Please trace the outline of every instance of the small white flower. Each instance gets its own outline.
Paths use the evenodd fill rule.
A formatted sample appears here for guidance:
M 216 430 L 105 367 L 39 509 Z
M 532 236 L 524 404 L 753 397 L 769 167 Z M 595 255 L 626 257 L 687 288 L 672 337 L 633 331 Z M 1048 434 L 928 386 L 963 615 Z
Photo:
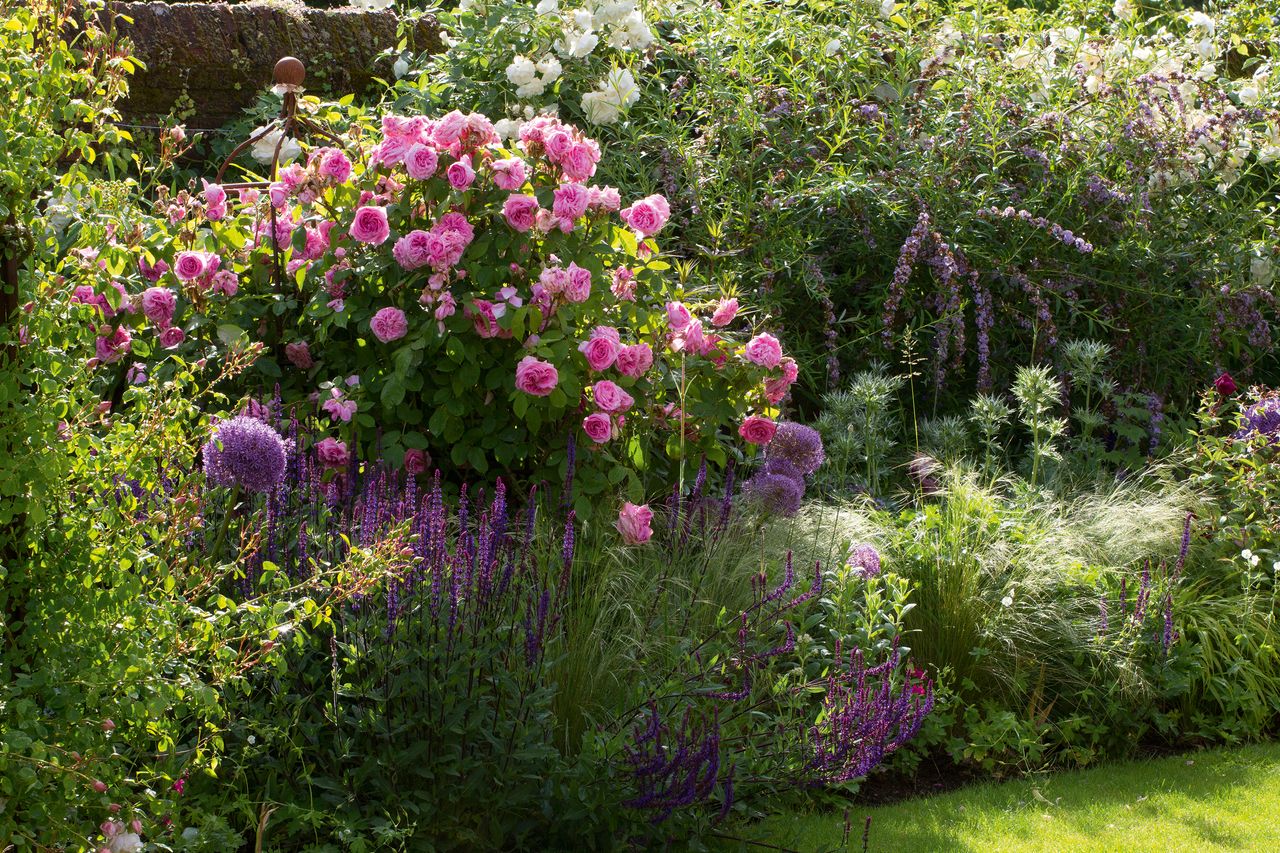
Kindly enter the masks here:
M 879 6 L 879 15 L 885 19 L 891 18 L 894 13 L 896 6 L 895 0 L 882 0 Z
M 393 65 L 393 74 L 398 79 L 402 78 L 408 73 L 409 65 L 406 59 L 402 57 L 397 59 Z
M 594 32 L 586 31 L 576 38 L 569 49 L 570 55 L 575 58 L 582 58 L 590 54 L 599 43 L 599 38 Z
M 1256 567 L 1260 562 L 1260 557 L 1252 552 L 1251 549 L 1243 549 L 1240 556 L 1252 567 Z
M 834 38 L 827 43 L 824 48 L 824 53 L 826 57 L 833 57 L 842 49 L 842 41 L 838 38 Z
M 517 137 L 522 123 L 517 119 L 504 118 L 494 123 L 494 127 L 495 131 L 503 141 L 508 141 Z
M 559 78 L 563 70 L 560 61 L 552 54 L 548 54 L 536 64 L 537 72 L 541 74 L 543 82 L 548 84 L 553 82 Z
M 1012 594 L 1002 597 L 1001 603 L 1005 608 L 1013 606 L 1014 600 Z
M 108 849 L 113 853 L 138 853 L 144 846 L 139 834 L 130 832 L 116 835 L 110 841 Z
M 536 15 L 547 15 L 558 11 L 558 0 L 540 0 L 535 9 Z
M 1204 30 L 1211 37 L 1215 34 L 1216 30 L 1215 20 L 1203 12 L 1197 11 L 1190 14 L 1188 18 L 1189 25 L 1193 28 Z
M 594 23 L 594 16 L 587 9 L 579 9 L 573 13 L 574 22 L 578 29 L 588 31 L 592 30 Z
M 1241 103 L 1251 106 L 1256 104 L 1260 97 L 1259 89 L 1253 85 L 1246 85 L 1240 89 L 1238 93 Z
M 1274 271 L 1273 264 L 1270 258 L 1254 256 L 1250 261 L 1250 275 L 1253 282 L 1258 286 L 1265 287 L 1271 283 L 1274 277 Z
M 1125 20 L 1130 20 L 1136 15 L 1136 9 L 1131 0 L 1116 0 L 1112 8 L 1113 14 L 1118 18 Z
M 256 744 L 256 736 L 251 734 L 247 738 L 247 742 L 251 745 Z

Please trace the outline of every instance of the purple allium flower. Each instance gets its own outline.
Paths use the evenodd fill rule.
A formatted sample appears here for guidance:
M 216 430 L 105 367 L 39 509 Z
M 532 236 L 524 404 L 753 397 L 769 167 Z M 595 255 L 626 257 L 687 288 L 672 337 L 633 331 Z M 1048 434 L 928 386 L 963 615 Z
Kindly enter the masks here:
M 786 421 L 779 423 L 772 439 L 767 446 L 766 459 L 769 464 L 776 460 L 788 462 L 800 470 L 802 475 L 811 474 L 819 468 L 824 460 L 824 449 L 820 435 L 816 429 L 799 423 Z
M 863 543 L 852 548 L 846 561 L 846 566 L 854 570 L 864 578 L 877 577 L 881 572 L 881 562 L 879 554 L 874 547 L 869 544 Z
M 274 429 L 256 418 L 248 416 L 239 416 L 218 424 L 209 442 L 204 445 L 203 454 L 206 476 L 213 482 L 223 486 L 238 485 L 252 492 L 266 492 L 281 482 L 285 471 L 287 456 L 285 441 Z
M 744 494 L 758 503 L 770 513 L 785 516 L 792 516 L 799 510 L 804 494 L 804 485 L 802 481 L 783 473 L 774 473 L 763 469 L 744 483 L 743 490 Z
M 1233 435 L 1238 439 L 1261 437 L 1265 438 L 1272 444 L 1280 443 L 1280 398 L 1272 396 L 1262 398 L 1245 409 L 1243 416 L 1244 420 L 1242 428 Z

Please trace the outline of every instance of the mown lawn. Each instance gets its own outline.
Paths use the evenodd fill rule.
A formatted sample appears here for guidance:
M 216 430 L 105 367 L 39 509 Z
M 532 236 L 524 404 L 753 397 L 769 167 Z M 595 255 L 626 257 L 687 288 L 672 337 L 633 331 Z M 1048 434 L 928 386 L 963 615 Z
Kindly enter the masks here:
M 860 850 L 865 817 L 871 816 L 868 850 L 880 853 L 898 851 L 1148 851 L 1280 851 L 1280 744 L 1266 744 L 1125 764 L 1107 765 L 1084 771 L 998 784 L 987 783 L 941 795 L 882 807 L 854 808 L 850 811 L 851 829 L 846 847 L 843 814 L 784 814 L 734 834 L 797 851 Z

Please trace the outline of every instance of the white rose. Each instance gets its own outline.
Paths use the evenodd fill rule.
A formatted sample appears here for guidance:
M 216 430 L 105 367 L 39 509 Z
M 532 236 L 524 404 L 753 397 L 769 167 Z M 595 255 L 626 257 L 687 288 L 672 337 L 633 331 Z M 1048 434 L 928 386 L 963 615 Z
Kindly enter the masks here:
M 1212 37 L 1216 30 L 1216 25 L 1213 19 L 1203 12 L 1197 11 L 1189 15 L 1188 22 L 1191 27 L 1204 30 Z
M 1246 85 L 1240 89 L 1238 93 L 1240 100 L 1243 104 L 1251 106 L 1256 104 L 1260 97 L 1260 93 L 1257 87 L 1252 85 Z
M 393 65 L 393 73 L 396 78 L 399 79 L 403 77 L 408 73 L 409 67 L 407 60 L 402 57 L 397 59 Z
M 1274 277 L 1274 273 L 1273 264 L 1270 258 L 1254 256 L 1250 262 L 1250 275 L 1253 281 L 1256 285 L 1264 287 L 1270 284 Z
M 278 128 L 273 128 L 270 132 L 255 141 L 251 148 L 251 156 L 261 164 L 270 164 L 275 153 L 277 144 L 279 144 L 279 164 L 287 164 L 297 157 L 301 152 L 301 147 L 297 141 L 286 136 L 281 143 L 282 131 Z M 264 127 L 258 127 L 249 135 L 252 137 L 263 131 Z
M 505 118 L 495 122 L 494 127 L 495 131 L 503 141 L 508 141 L 518 136 L 522 122 L 514 119 Z
M 118 834 L 112 838 L 109 844 L 109 848 L 112 853 L 137 853 L 142 850 L 143 844 L 139 835 L 131 832 Z
M 581 105 L 588 121 L 593 124 L 610 124 L 616 121 L 620 115 L 620 108 L 610 99 L 606 93 L 599 91 L 593 91 L 583 95 Z
M 544 83 L 549 83 L 553 82 L 559 78 L 562 72 L 562 66 L 559 60 L 553 54 L 549 54 L 538 62 L 536 68 L 541 75 Z
M 824 48 L 824 55 L 827 57 L 834 57 L 841 50 L 842 44 L 840 39 L 836 38 L 829 41 Z
M 579 9 L 573 13 L 574 22 L 578 29 L 590 31 L 592 29 L 594 21 L 594 17 L 590 12 L 585 9 Z
M 1132 19 L 1136 13 L 1136 9 L 1130 0 L 1116 0 L 1112 8 L 1113 14 L 1118 18 L 1126 20 Z
M 546 87 L 544 82 L 540 79 L 536 77 L 529 82 L 517 87 L 516 92 L 517 97 L 522 98 L 527 98 L 536 97 L 544 93 Z
M 558 0 L 540 0 L 535 9 L 536 14 L 541 15 L 547 15 L 558 11 Z
M 575 58 L 581 58 L 590 54 L 595 48 L 599 41 L 598 36 L 593 32 L 588 31 L 581 34 L 574 42 L 570 48 L 569 53 Z
M 537 75 L 537 68 L 534 62 L 528 58 L 521 55 L 516 55 L 513 60 L 506 68 L 506 76 L 510 83 L 517 86 L 524 86 L 535 80 Z

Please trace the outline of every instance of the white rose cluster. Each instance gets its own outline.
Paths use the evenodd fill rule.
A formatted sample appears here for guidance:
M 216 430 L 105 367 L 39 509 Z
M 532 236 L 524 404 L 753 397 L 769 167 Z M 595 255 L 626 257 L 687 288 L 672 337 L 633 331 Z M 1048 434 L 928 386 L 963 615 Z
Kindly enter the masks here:
M 548 54 L 536 62 L 522 55 L 517 55 L 506 69 L 506 75 L 509 82 L 517 87 L 516 93 L 518 98 L 527 98 L 539 96 L 560 77 L 563 69 L 559 60 L 552 54 Z
M 639 98 L 638 87 L 630 70 L 614 68 L 600 84 L 598 88 L 584 95 L 582 99 L 582 107 L 589 122 L 596 124 L 609 124 L 617 121 L 623 110 L 635 103 Z

